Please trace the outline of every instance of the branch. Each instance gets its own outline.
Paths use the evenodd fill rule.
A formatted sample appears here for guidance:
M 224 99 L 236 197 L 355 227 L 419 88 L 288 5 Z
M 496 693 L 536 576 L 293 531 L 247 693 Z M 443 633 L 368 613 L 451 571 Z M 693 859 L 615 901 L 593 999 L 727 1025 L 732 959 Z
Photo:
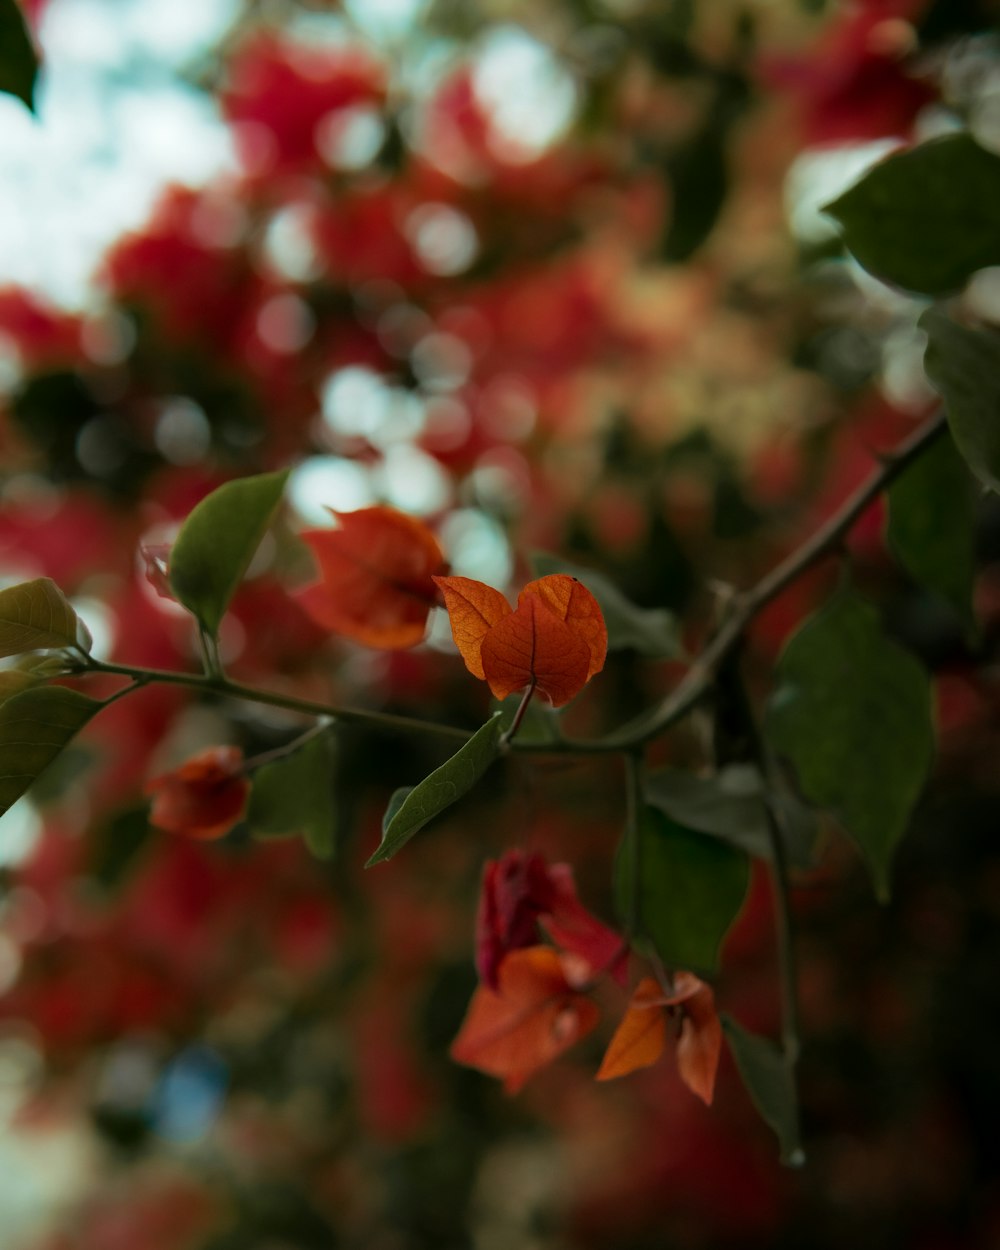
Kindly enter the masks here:
M 722 662 L 739 643 L 746 629 L 759 612 L 805 572 L 838 547 L 858 519 L 876 498 L 915 460 L 947 430 L 946 415 L 941 411 L 930 418 L 896 449 L 813 535 L 747 592 L 738 598 L 734 609 L 694 662 L 677 687 L 658 707 L 624 726 L 604 742 L 617 750 L 629 750 L 656 737 L 689 712 L 708 691 Z

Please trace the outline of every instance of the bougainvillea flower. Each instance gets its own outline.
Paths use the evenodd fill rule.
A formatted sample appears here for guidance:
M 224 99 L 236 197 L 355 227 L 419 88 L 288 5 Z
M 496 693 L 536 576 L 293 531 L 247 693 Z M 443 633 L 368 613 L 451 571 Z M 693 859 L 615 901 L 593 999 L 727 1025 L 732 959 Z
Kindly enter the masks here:
M 470 672 L 488 683 L 495 698 L 503 699 L 514 692 L 531 686 L 557 707 L 565 705 L 604 664 L 607 647 L 607 633 L 599 603 L 576 578 L 556 573 L 533 581 L 522 590 L 513 611 L 501 592 L 481 582 L 463 577 L 435 577 L 448 609 L 454 640 Z
M 503 1079 L 506 1092 L 515 1094 L 532 1074 L 546 1066 L 594 1028 L 600 1014 L 589 998 L 573 989 L 566 975 L 563 958 L 550 947 L 536 946 L 510 952 L 500 966 L 498 991 L 482 986 L 476 990 L 460 1030 L 450 1048 L 452 1059 Z
M 627 946 L 621 936 L 590 913 L 577 897 L 571 866 L 563 863 L 548 865 L 540 854 L 514 850 L 506 852 L 498 861 L 488 861 L 485 866 L 477 916 L 477 967 L 481 980 L 494 991 L 498 989 L 498 969 L 509 952 L 536 944 L 539 923 L 560 948 L 584 960 L 590 975 L 609 969 L 618 978 L 624 978 Z
M 597 1076 L 598 1081 L 611 1079 L 654 1064 L 664 1052 L 667 1039 L 667 1024 L 664 1009 L 680 1019 L 677 1046 L 678 1071 L 685 1084 L 708 1105 L 712 1102 L 715 1079 L 722 1045 L 722 1032 L 711 988 L 691 973 L 682 972 L 675 975 L 672 993 L 667 994 L 653 978 L 644 978 L 636 988 L 626 1012 L 610 1042 Z
M 144 573 L 146 580 L 161 598 L 176 601 L 169 580 L 169 558 L 171 546 L 165 542 L 155 544 L 140 544 L 139 551 L 144 564 Z
M 213 840 L 223 836 L 239 822 L 245 811 L 251 785 L 243 772 L 243 753 L 238 747 L 223 746 L 209 748 L 190 758 L 175 770 L 149 781 L 144 790 L 153 797 L 149 823 L 160 829 L 199 840 Z
M 340 528 L 308 531 L 301 536 L 312 550 L 320 570 L 320 580 L 299 592 L 299 602 L 320 626 L 372 647 L 391 649 L 411 647 L 423 640 L 429 611 L 438 601 L 434 575 L 447 571 L 447 564 L 435 536 L 423 523 L 407 515 L 382 505 L 345 513 L 331 511 Z

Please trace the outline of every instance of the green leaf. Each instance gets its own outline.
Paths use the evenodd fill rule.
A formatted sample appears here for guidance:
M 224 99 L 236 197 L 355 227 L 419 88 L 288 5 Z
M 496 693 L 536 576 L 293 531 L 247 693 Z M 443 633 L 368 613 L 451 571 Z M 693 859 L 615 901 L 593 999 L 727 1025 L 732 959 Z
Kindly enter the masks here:
M 381 844 L 365 864 L 366 868 L 391 858 L 410 838 L 432 819 L 454 803 L 477 783 L 499 754 L 502 725 L 500 714 L 496 712 L 451 758 L 413 788 L 400 800 L 401 790 L 396 790 L 390 807 L 398 801 L 398 806 L 384 824 Z
M 91 641 L 89 634 L 58 586 L 49 578 L 40 578 L 0 590 L 0 656 L 9 656 L 42 649 L 73 647 L 88 651 Z
M 952 605 L 969 634 L 975 633 L 972 596 L 975 569 L 974 552 L 975 509 L 969 473 L 951 438 L 941 438 L 918 457 L 891 487 L 889 493 L 889 521 L 887 535 L 890 546 L 904 567 L 916 581 Z
M 800 1139 L 798 1103 L 793 1069 L 781 1048 L 771 1041 L 748 1032 L 728 1015 L 723 1015 L 721 1019 L 724 1032 L 743 1082 L 754 1105 L 764 1120 L 775 1132 L 779 1140 L 782 1163 L 799 1168 L 806 1162 Z
M 68 743 L 102 706 L 101 702 L 61 686 L 45 686 L 24 690 L 11 696 L 0 707 L 0 816 L 25 793 L 38 776 L 58 757 Z
M 246 820 L 257 837 L 277 837 L 301 833 L 307 846 L 317 858 L 326 859 L 332 856 L 335 846 L 335 816 L 331 781 L 333 769 L 329 737 L 325 735 L 312 738 L 296 751 L 255 770 L 252 777 L 252 790 Z
M 608 632 L 608 650 L 632 649 L 651 658 L 667 659 L 681 657 L 683 653 L 679 640 L 676 618 L 666 609 L 643 609 L 629 601 L 611 580 L 602 574 L 543 552 L 534 552 L 530 560 L 538 576 L 562 573 L 577 578 L 594 596 L 600 605 Z
M 639 869 L 637 936 L 649 940 L 666 966 L 710 974 L 717 969 L 722 941 L 742 907 L 749 881 L 749 861 L 745 853 L 721 841 L 684 827 L 648 805 L 640 811 L 637 866 L 627 855 L 619 855 L 616 896 L 622 916 L 628 916 L 627 900 L 633 895 L 632 882 L 624 878 Z
M 758 769 L 751 765 L 729 765 L 708 778 L 673 769 L 661 769 L 647 775 L 644 782 L 644 795 L 647 802 L 679 824 L 696 831 L 714 836 L 758 858 L 770 860 L 772 856 L 770 827 L 765 802 L 766 786 Z M 779 826 L 783 834 L 791 863 L 799 868 L 812 864 L 812 849 L 817 833 L 817 822 L 814 814 L 789 795 L 773 792 L 769 797 L 777 812 Z
M 1000 492 L 1000 335 L 990 331 L 973 330 L 959 325 L 937 307 L 924 312 L 919 324 L 929 337 L 923 365 L 927 376 L 944 401 L 951 432 L 958 450 L 978 480 L 991 491 Z
M 857 184 L 824 209 L 840 222 L 845 243 L 859 262 L 877 277 L 911 291 L 940 296 L 960 289 L 975 270 L 1000 263 L 1000 158 L 980 147 L 967 132 L 935 139 L 908 150 L 893 154 L 874 166 Z
M 768 706 L 765 729 L 774 748 L 795 766 L 802 791 L 810 801 L 833 810 L 866 855 L 880 899 L 888 898 L 891 858 L 923 786 L 933 754 L 930 683 L 923 667 L 907 652 L 883 635 L 876 612 L 860 598 L 845 592 L 808 620 L 791 639 L 778 662 L 778 686 Z
M 38 69 L 38 58 L 22 12 L 15 0 L 0 0 L 0 91 L 11 94 L 22 100 L 30 110 L 34 111 L 34 90 Z
M 197 505 L 185 521 L 171 550 L 169 564 L 169 580 L 177 599 L 195 615 L 210 634 L 215 636 L 230 601 L 276 512 L 288 473 L 281 471 L 236 480 L 219 487 Z

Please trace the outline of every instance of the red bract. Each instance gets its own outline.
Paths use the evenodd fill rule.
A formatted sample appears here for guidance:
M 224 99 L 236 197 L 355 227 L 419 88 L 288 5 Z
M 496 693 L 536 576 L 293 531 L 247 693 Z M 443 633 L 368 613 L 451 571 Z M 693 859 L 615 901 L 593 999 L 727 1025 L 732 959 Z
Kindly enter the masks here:
M 600 607 L 590 592 L 574 578 L 555 573 L 532 582 L 520 592 L 517 608 L 512 611 L 501 593 L 481 582 L 462 577 L 435 577 L 449 612 L 454 640 L 470 672 L 487 681 L 494 696 L 500 700 L 517 690 L 533 687 L 558 708 L 575 696 L 592 675 L 603 667 L 607 646 L 607 633 Z
M 583 959 L 592 974 L 611 969 L 616 976 L 623 974 L 625 947 L 622 937 L 591 914 L 578 899 L 571 866 L 563 863 L 547 865 L 542 855 L 513 850 L 485 865 L 477 919 L 477 967 L 481 980 L 492 989 L 498 989 L 498 970 L 505 956 L 512 951 L 535 944 L 539 922 L 558 947 Z
M 251 785 L 243 773 L 243 752 L 237 747 L 212 747 L 190 758 L 177 769 L 146 783 L 146 793 L 153 796 L 149 822 L 162 830 L 200 840 L 211 840 L 223 837 L 243 817 Z
M 321 580 L 300 592 L 299 601 L 314 620 L 324 628 L 373 647 L 390 649 L 414 646 L 423 639 L 429 612 L 437 601 L 434 575 L 448 568 L 435 536 L 422 522 L 387 507 L 379 506 L 346 513 L 331 512 L 339 522 L 338 529 L 306 531 L 302 536 L 312 550 L 320 569 Z
M 531 1075 L 548 1064 L 594 1028 L 600 1015 L 594 1003 L 571 987 L 560 955 L 549 947 L 537 946 L 511 952 L 500 966 L 498 992 L 481 985 L 476 991 L 450 1053 L 456 1061 L 504 1079 L 505 1092 L 516 1093 Z

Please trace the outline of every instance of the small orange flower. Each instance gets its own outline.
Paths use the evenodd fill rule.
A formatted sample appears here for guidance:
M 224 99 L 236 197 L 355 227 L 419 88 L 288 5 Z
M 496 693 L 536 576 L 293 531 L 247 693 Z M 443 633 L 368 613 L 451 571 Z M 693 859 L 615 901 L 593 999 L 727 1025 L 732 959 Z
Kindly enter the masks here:
M 178 768 L 146 783 L 145 792 L 153 796 L 149 823 L 162 830 L 205 841 L 221 838 L 243 818 L 250 791 L 250 783 L 243 773 L 243 753 L 238 747 L 225 746 L 209 748 L 190 758 Z
M 604 664 L 607 647 L 607 632 L 601 609 L 593 595 L 576 578 L 556 573 L 532 582 L 523 588 L 513 611 L 501 592 L 479 581 L 455 576 L 433 578 L 443 594 L 451 622 L 453 637 L 470 673 L 488 682 L 494 697 L 503 699 L 513 692 L 532 686 L 557 707 L 565 705 Z
M 711 988 L 691 973 L 679 972 L 674 976 L 673 993 L 667 995 L 653 978 L 644 978 L 636 988 L 629 1006 L 610 1043 L 597 1076 L 597 1080 L 608 1080 L 651 1065 L 660 1058 L 668 1042 L 664 1007 L 680 1017 L 676 1054 L 679 1074 L 686 1085 L 707 1104 L 711 1104 L 722 1042 L 722 1031 Z

